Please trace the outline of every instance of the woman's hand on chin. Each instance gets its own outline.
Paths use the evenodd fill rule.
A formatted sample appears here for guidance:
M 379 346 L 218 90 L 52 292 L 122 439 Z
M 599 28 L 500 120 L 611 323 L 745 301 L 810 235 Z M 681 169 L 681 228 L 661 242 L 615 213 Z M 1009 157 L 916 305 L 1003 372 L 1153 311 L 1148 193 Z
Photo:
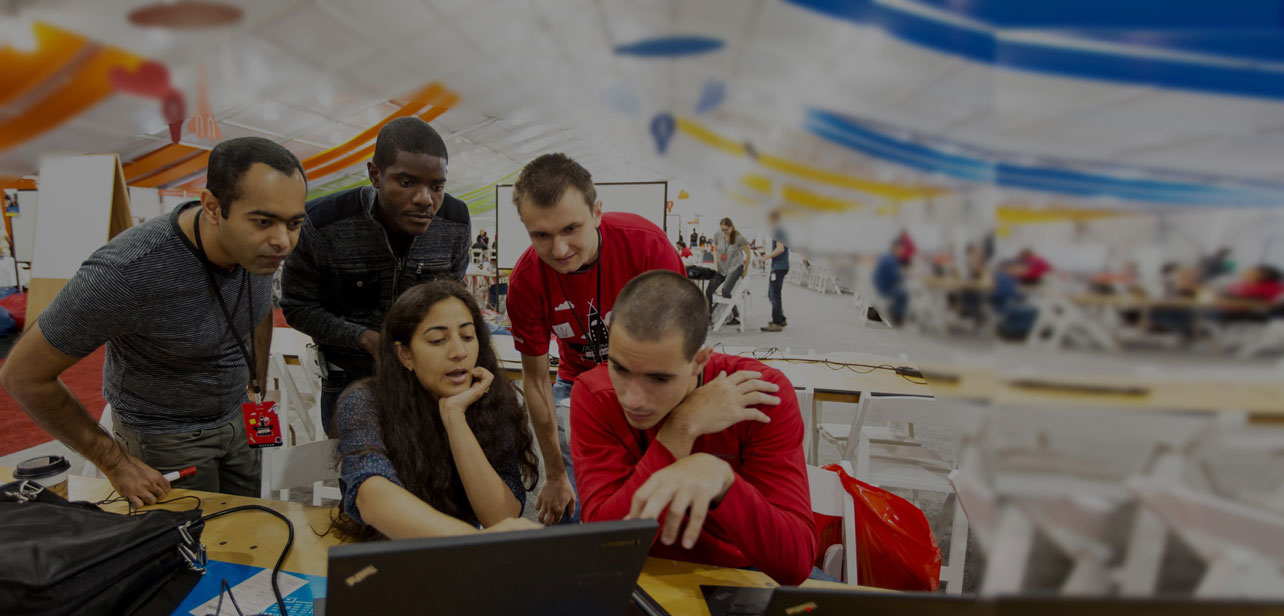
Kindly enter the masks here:
M 493 374 L 483 367 L 477 366 L 472 369 L 473 382 L 469 388 L 457 394 L 439 399 L 439 409 L 444 420 L 456 416 L 462 418 L 469 407 L 487 392 L 494 378 Z

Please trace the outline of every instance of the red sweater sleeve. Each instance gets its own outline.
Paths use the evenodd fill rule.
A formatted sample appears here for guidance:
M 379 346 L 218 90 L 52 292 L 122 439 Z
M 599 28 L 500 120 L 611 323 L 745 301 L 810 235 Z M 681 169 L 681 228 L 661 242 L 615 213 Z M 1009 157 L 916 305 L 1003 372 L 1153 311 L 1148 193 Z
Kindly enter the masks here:
M 743 461 L 735 480 L 720 504 L 710 512 L 710 521 L 723 529 L 723 536 L 735 538 L 742 553 L 757 567 L 781 584 L 796 585 L 807 579 L 815 561 L 815 528 L 802 443 L 804 430 L 796 394 L 788 381 L 773 370 L 764 377 L 780 386 L 781 403 L 770 415 L 771 423 L 750 425 L 748 440 L 743 446 Z
M 611 424 L 624 419 L 611 416 L 618 413 L 612 391 L 596 392 L 581 378 L 571 392 L 571 450 L 583 522 L 593 522 L 623 519 L 629 513 L 634 493 L 654 473 L 673 463 L 676 459 L 661 443 L 651 442 L 644 455 L 629 429 L 622 430 Z

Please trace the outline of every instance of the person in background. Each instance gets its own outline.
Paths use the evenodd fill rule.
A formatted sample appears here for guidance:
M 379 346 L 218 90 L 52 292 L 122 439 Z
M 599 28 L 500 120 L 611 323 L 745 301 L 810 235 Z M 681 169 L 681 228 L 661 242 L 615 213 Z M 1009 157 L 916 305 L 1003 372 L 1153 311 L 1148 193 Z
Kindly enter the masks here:
M 699 234 L 693 229 L 689 238 L 690 242 L 690 247 L 694 247 L 698 246 L 699 242 Z
M 711 315 L 713 311 L 713 294 L 720 289 L 723 298 L 730 298 L 731 294 L 742 275 L 748 270 L 751 258 L 749 244 L 746 237 L 737 231 L 731 219 L 724 217 L 720 222 L 721 233 L 716 236 L 717 243 L 714 251 L 718 274 L 706 287 L 706 295 Z M 733 305 L 731 318 L 725 324 L 733 326 L 740 324 L 738 308 Z
M 611 325 L 613 346 L 609 362 L 580 375 L 572 395 L 572 453 L 579 474 L 585 522 L 656 517 L 662 526 L 650 552 L 654 556 L 728 567 L 756 567 L 781 584 L 799 584 L 811 575 L 816 555 L 816 540 L 803 447 L 804 426 L 793 386 L 782 373 L 751 358 L 720 354 L 705 346 L 707 314 L 699 288 L 679 275 L 659 270 L 638 276 L 621 291 Z
M 1038 308 L 1026 304 L 1017 276 L 1025 270 L 1026 264 L 1018 259 L 999 265 L 994 276 L 994 287 L 991 297 L 991 304 L 997 316 L 997 327 L 1000 337 L 1011 340 L 1022 340 L 1027 337 L 1038 316 Z
M 259 137 L 223 140 L 210 151 L 206 185 L 197 201 L 186 202 L 167 214 L 122 232 L 88 258 L 19 341 L 0 370 L 0 383 L 40 426 L 102 471 L 118 494 L 135 507 L 153 504 L 171 488 L 163 474 L 194 466 L 197 474 L 180 480 L 183 488 L 257 497 L 260 487 L 260 455 L 248 446 L 241 405 L 265 389 L 273 320 L 271 309 L 273 275 L 294 247 L 305 217 L 306 178 L 298 159 L 281 145 Z M 104 344 L 103 396 L 112 407 L 114 436 L 106 433 L 59 379 L 59 375 Z
M 892 243 L 889 251 L 879 259 L 873 271 L 873 281 L 874 287 L 881 297 L 888 302 L 889 315 L 879 315 L 883 318 L 890 318 L 891 325 L 899 325 L 904 318 L 908 303 L 908 294 L 904 284 L 904 276 L 901 270 L 901 266 L 904 261 L 905 244 L 901 238 L 896 238 Z
M 490 239 L 485 229 L 479 231 L 476 242 L 484 250 L 489 249 Z
M 766 257 L 770 259 L 771 267 L 769 276 L 768 299 L 772 309 L 771 321 L 761 331 L 774 332 L 782 331 L 788 324 L 783 311 L 782 296 L 784 281 L 789 271 L 789 259 L 790 255 L 787 238 L 780 222 L 780 213 L 774 210 L 768 214 L 768 223 L 772 233 L 771 250 Z
M 692 252 L 688 246 L 681 240 L 678 240 L 677 245 L 678 250 L 680 258 L 685 259 L 692 257 Z
M 902 230 L 898 237 L 902 244 L 902 249 L 900 259 L 901 265 L 908 265 L 912 262 L 917 250 L 916 245 L 907 230 Z
M 1223 247 L 1201 260 L 1199 266 L 1199 283 L 1204 284 L 1209 282 L 1224 275 L 1232 273 L 1235 269 L 1235 263 L 1230 259 L 1231 249 L 1227 247 Z
M 417 284 L 440 278 L 463 281 L 469 262 L 470 215 L 465 203 L 445 193 L 448 156 L 444 142 L 435 130 L 418 117 L 402 117 L 389 122 L 379 131 L 372 160 L 366 164 L 371 186 L 361 186 L 314 199 L 308 205 L 308 218 L 300 235 L 299 248 L 284 265 L 281 306 L 287 322 L 297 330 L 312 337 L 319 346 L 324 364 L 320 412 L 325 433 L 331 434 L 331 422 L 338 396 L 349 384 L 373 374 L 383 318 L 398 295 Z
M 699 246 L 702 248 L 707 248 L 709 244 L 708 238 L 704 235 L 702 233 L 699 237 Z
M 1223 292 L 1223 297 L 1235 300 L 1245 300 L 1259 302 L 1263 304 L 1276 304 L 1284 295 L 1284 283 L 1281 279 L 1281 270 L 1269 265 L 1263 264 L 1246 269 L 1236 283 L 1229 285 Z M 1237 321 L 1261 322 L 1270 318 L 1270 310 L 1255 310 L 1247 308 L 1219 310 L 1215 316 L 1224 322 Z
M 1018 282 L 1023 285 L 1031 286 L 1040 284 L 1044 276 L 1052 271 L 1051 264 L 1028 248 L 1024 248 L 1019 254 L 1015 263 L 1009 263 L 1007 269 L 1012 272 Z
M 1227 287 L 1224 293 L 1227 298 L 1238 299 L 1255 300 L 1269 303 L 1274 302 L 1284 294 L 1284 281 L 1281 281 L 1281 273 L 1279 269 L 1269 265 L 1262 264 L 1246 269 L 1239 281 Z
M 515 348 L 522 354 L 523 390 L 543 458 L 547 480 L 536 501 L 541 523 L 578 522 L 572 465 L 567 444 L 566 425 L 562 403 L 570 397 L 575 377 L 606 360 L 609 352 L 608 322 L 618 291 L 636 275 L 656 268 L 685 273 L 677 253 L 660 227 L 639 216 L 622 212 L 604 212 L 589 172 L 564 154 L 545 154 L 528 163 L 514 184 L 513 201 L 532 244 L 518 259 L 510 275 L 507 309 Z M 557 337 L 560 359 L 556 384 L 550 384 L 548 351 L 550 336 Z
M 478 532 L 539 528 L 521 517 L 527 492 L 539 479 L 531 434 L 514 386 L 507 378 L 494 378 L 500 370 L 488 329 L 472 296 L 456 281 L 438 280 L 409 288 L 391 307 L 381 330 L 376 375 L 353 384 L 342 396 L 335 415 L 343 508 L 331 525 L 344 535 L 362 540 L 453 536 Z

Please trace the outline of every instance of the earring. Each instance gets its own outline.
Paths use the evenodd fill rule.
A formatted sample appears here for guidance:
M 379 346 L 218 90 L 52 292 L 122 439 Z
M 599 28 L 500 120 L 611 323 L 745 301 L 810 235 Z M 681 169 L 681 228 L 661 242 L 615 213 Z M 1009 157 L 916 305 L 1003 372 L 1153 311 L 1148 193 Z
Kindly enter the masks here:
M 407 366 L 407 370 L 411 372 L 413 372 L 413 366 Z

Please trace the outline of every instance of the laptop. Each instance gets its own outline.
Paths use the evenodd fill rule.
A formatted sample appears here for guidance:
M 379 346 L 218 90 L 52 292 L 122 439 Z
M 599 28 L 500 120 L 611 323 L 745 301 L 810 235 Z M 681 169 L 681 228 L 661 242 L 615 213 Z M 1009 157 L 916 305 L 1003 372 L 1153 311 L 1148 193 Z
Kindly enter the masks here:
M 479 534 L 460 537 L 391 541 L 335 546 L 329 552 L 326 600 L 323 605 L 326 616 L 379 614 L 582 615 L 625 615 L 658 526 L 656 520 L 633 520 L 577 525 L 558 526 L 538 530 Z
M 906 593 L 800 587 L 757 588 L 701 585 L 711 616 L 792 616 L 836 614 L 858 614 L 862 616 L 989 616 L 993 614 L 992 607 L 968 598 L 936 593 Z

